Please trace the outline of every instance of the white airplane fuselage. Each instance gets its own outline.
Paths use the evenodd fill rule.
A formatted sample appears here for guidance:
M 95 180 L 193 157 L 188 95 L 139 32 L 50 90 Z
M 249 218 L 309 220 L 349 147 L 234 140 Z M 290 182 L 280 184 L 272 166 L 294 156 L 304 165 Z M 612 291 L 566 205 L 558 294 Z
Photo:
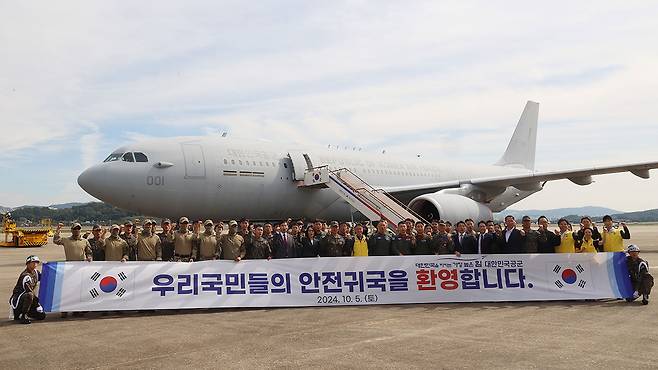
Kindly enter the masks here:
M 273 220 L 290 217 L 295 218 L 301 217 L 346 220 L 356 216 L 350 205 L 329 189 L 315 189 L 299 187 L 295 170 L 303 174 L 309 163 L 304 161 L 302 154 L 306 154 L 313 167 L 328 166 L 333 169 L 348 168 L 375 188 L 427 184 L 486 176 L 508 175 L 528 172 L 527 170 L 500 166 L 455 164 L 454 158 L 400 158 L 390 155 L 354 151 L 280 144 L 263 141 L 210 136 L 206 137 L 184 137 L 146 141 L 127 145 L 116 150 L 117 154 L 133 152 L 144 153 L 148 158 L 147 162 L 106 161 L 88 169 L 80 175 L 78 182 L 85 191 L 102 201 L 149 216 L 162 217 L 187 216 L 194 219 L 224 220 L 245 217 L 255 220 Z M 407 204 L 412 199 L 399 199 Z

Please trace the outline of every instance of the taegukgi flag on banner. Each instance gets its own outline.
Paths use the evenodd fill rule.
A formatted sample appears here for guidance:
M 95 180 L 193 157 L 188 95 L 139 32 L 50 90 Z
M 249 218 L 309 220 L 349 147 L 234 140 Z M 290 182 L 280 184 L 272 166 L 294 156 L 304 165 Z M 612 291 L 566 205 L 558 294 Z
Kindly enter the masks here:
M 50 262 L 43 264 L 43 276 L 39 293 L 40 301 L 46 311 L 53 312 L 230 307 L 270 307 L 460 302 L 597 299 L 630 297 L 632 293 L 624 253 L 577 254 L 465 255 L 458 257 L 450 255 L 315 258 L 281 259 L 277 260 L 209 261 L 190 263 L 156 262 Z

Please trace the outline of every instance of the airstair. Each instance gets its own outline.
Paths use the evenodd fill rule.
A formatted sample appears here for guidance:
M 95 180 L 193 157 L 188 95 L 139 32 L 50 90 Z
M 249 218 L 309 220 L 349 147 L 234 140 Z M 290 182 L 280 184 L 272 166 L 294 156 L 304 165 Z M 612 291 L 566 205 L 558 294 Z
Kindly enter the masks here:
M 398 222 L 403 221 L 408 218 L 418 221 L 427 222 L 418 215 L 382 189 L 375 189 L 354 173 L 346 168 L 335 170 L 331 170 L 328 166 L 324 166 L 305 171 L 303 183 L 300 181 L 299 186 L 314 188 L 328 188 L 334 191 L 338 195 L 366 217 L 372 221 L 384 220 L 388 222 L 389 228 L 396 229 Z

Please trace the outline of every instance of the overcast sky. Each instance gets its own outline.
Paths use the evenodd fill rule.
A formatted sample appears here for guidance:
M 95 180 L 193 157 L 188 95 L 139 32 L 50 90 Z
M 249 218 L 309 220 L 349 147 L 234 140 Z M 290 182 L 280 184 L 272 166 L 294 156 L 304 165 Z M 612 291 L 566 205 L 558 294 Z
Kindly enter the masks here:
M 272 140 L 349 145 L 394 155 L 431 157 L 448 166 L 455 158 L 465 162 L 492 163 L 502 154 L 527 99 L 540 102 L 537 170 L 658 160 L 658 27 L 656 2 L 573 2 L 305 1 L 16 2 L 0 2 L 0 122 L 2 142 L 0 152 L 0 205 L 11 206 L 92 200 L 76 184 L 77 175 L 85 168 L 98 162 L 123 143 L 149 136 L 204 135 L 226 131 L 235 136 L 267 137 Z M 658 208 L 658 180 L 642 180 L 630 174 L 598 176 L 595 184 L 582 188 L 565 180 L 549 183 L 543 191 L 511 207 L 521 209 L 598 205 L 623 210 Z

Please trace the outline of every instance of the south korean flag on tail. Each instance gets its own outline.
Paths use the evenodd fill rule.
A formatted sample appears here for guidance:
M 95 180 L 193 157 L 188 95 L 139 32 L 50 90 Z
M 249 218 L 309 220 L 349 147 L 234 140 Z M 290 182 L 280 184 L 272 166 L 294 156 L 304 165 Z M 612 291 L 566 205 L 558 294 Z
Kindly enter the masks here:
M 557 290 L 570 290 L 587 291 L 593 289 L 589 263 L 585 262 L 579 262 L 575 263 L 553 263 L 547 265 L 547 275 L 552 283 L 551 286 Z
M 122 268 L 101 268 L 97 269 L 90 269 L 90 274 L 83 274 L 81 301 L 86 302 L 90 302 L 103 301 L 108 299 L 119 300 L 127 300 L 131 298 L 133 284 L 132 273 L 132 269 Z

